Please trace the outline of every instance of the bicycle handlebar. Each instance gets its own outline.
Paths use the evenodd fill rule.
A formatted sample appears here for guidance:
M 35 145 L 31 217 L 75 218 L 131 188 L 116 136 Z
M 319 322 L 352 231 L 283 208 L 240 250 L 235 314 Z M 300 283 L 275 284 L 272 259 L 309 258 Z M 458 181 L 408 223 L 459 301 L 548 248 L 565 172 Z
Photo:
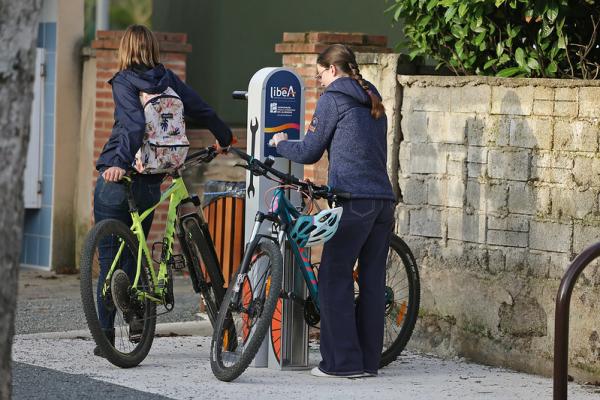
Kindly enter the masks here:
M 202 162 L 209 162 L 217 156 L 218 154 L 214 145 L 202 149 L 198 151 L 187 156 L 184 163 L 185 164 L 198 160 Z
M 232 92 L 232 98 L 238 100 L 247 100 L 248 96 L 248 92 L 246 91 L 241 91 L 237 90 Z
M 218 153 L 214 145 L 202 149 L 187 156 L 185 160 L 183 165 L 177 170 L 172 173 L 167 173 L 167 175 L 176 176 L 178 175 L 180 169 L 193 165 L 197 163 L 208 163 L 218 155 Z M 129 184 L 132 182 L 132 178 L 140 173 L 133 169 L 128 169 L 121 179 L 114 183 L 123 184 Z
M 282 183 L 298 186 L 307 190 L 316 198 L 324 198 L 329 199 L 335 197 L 341 199 L 351 199 L 351 194 L 350 193 L 339 191 L 326 185 L 317 185 L 309 181 L 303 181 L 292 175 L 284 173 L 271 167 L 240 150 L 235 148 L 229 149 L 245 161 L 248 165 L 243 167 L 249 170 L 256 175 L 262 175 L 268 178 L 267 174 L 271 174 L 282 181 Z

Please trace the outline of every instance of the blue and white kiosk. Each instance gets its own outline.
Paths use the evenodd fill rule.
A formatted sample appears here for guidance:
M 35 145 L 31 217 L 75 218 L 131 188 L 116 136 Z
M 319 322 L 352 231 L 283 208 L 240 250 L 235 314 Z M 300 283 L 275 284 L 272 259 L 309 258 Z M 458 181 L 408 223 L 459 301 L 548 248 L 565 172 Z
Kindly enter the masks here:
M 275 133 L 286 132 L 290 140 L 302 140 L 305 132 L 304 127 L 305 104 L 304 99 L 304 85 L 300 76 L 288 68 L 271 67 L 259 70 L 251 77 L 247 94 L 248 106 L 247 131 L 247 153 L 260 160 L 271 155 L 275 160 L 273 167 L 283 172 L 290 173 L 298 177 L 303 177 L 303 166 L 280 157 L 275 148 L 269 145 L 269 141 Z M 267 367 L 277 369 L 302 369 L 308 367 L 308 326 L 304 320 L 304 311 L 302 306 L 289 299 L 279 299 L 269 332 L 252 365 L 256 367 Z M 276 184 L 262 177 L 254 177 L 247 171 L 246 180 L 247 190 L 245 216 L 245 242 L 248 243 L 254 223 L 254 216 L 258 210 L 267 212 L 268 206 L 265 202 L 265 193 Z M 284 265 L 283 286 L 284 292 L 292 292 L 300 298 L 306 298 L 307 290 L 302 276 L 289 249 L 284 249 Z M 290 193 L 293 205 L 300 205 L 300 196 L 296 193 Z

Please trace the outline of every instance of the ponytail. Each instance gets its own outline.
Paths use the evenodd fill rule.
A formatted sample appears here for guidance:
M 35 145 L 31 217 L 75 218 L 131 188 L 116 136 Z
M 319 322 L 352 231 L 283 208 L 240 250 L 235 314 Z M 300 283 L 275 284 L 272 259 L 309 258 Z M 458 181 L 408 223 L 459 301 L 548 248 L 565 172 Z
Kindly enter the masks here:
M 371 100 L 371 114 L 373 118 L 378 119 L 385 114 L 385 110 L 384 106 L 379 98 L 371 89 L 360 73 L 358 66 L 353 62 L 348 62 L 348 67 L 351 72 L 350 77 L 357 81 L 359 85 L 363 88 L 370 98 Z
M 354 52 L 347 46 L 340 44 L 334 44 L 325 49 L 317 58 L 317 63 L 322 66 L 329 68 L 329 66 L 334 65 L 355 80 L 365 90 L 371 101 L 371 114 L 373 118 L 378 119 L 385 115 L 385 109 L 380 99 L 371 89 L 360 73 L 355 57 Z

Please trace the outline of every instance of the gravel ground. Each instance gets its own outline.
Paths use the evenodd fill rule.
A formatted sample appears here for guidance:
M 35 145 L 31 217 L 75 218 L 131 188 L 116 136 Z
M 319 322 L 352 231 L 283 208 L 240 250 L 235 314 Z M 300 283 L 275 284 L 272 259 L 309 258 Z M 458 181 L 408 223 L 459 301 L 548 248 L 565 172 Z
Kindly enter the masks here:
M 552 398 L 552 379 L 469 363 L 459 360 L 445 360 L 425 355 L 404 353 L 399 360 L 382 370 L 377 378 L 333 380 L 313 377 L 306 371 L 282 371 L 251 367 L 233 383 L 223 383 L 213 377 L 209 362 L 210 324 L 206 321 L 163 324 L 167 322 L 197 321 L 198 299 L 187 277 L 178 275 L 175 280 L 176 306 L 174 311 L 159 318 L 159 329 L 163 334 L 155 339 L 149 355 L 137 368 L 118 369 L 105 360 L 91 354 L 94 344 L 89 335 L 80 304 L 78 275 L 58 275 L 32 270 L 22 270 L 20 277 L 16 332 L 13 349 L 14 399 L 78 398 L 171 399 L 250 399 L 259 398 L 263 400 L 288 398 L 343 399 L 454 399 L 465 400 L 526 399 Z M 570 383 L 568 399 L 589 400 L 600 398 L 600 388 Z M 310 363 L 313 367 L 319 360 L 318 346 L 311 342 Z
M 373 399 L 382 400 L 425 399 L 429 400 L 446 399 L 469 400 L 527 400 L 550 399 L 552 395 L 552 379 L 464 362 L 463 360 L 445 360 L 425 355 L 406 353 L 398 360 L 381 370 L 378 377 L 358 379 L 312 377 L 308 370 L 294 371 L 282 371 L 265 368 L 248 368 L 245 373 L 232 383 L 219 382 L 212 374 L 209 361 L 210 338 L 200 336 L 182 337 L 161 337 L 156 339 L 147 358 L 137 368 L 121 369 L 115 367 L 102 358 L 91 356 L 90 349 L 93 345 L 89 340 L 73 339 L 41 339 L 30 334 L 26 337 L 15 337 L 14 358 L 17 362 L 77 375 L 57 375 L 69 385 L 80 381 L 87 385 L 91 385 L 90 379 L 128 387 L 134 390 L 177 399 L 242 399 L 280 400 L 285 399 Z M 569 384 L 569 400 L 597 400 L 600 396 L 600 389 L 596 387 Z M 311 366 L 316 365 L 319 359 L 318 349 L 312 346 L 309 357 Z M 152 399 L 143 393 L 132 392 L 125 393 L 129 398 Z M 96 398 L 106 398 L 101 391 Z M 29 386 L 29 382 L 19 381 Z M 111 391 L 119 388 L 110 387 Z
M 57 275 L 53 273 L 27 269 L 21 269 L 19 279 L 19 289 L 15 329 L 16 334 L 23 334 L 43 332 L 52 332 L 87 329 L 80 298 L 79 275 Z M 179 273 L 174 276 L 175 306 L 172 312 L 158 317 L 158 323 L 189 321 L 202 319 L 198 314 L 200 296 L 194 292 L 188 276 Z

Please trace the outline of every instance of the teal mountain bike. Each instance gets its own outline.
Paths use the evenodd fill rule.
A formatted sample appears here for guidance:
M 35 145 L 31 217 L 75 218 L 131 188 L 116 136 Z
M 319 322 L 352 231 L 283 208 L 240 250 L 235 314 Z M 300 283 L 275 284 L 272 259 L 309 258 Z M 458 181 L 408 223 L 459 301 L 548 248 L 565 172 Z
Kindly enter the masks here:
M 100 221 L 88 233 L 83 246 L 80 261 L 80 286 L 83 308 L 88 326 L 95 342 L 103 356 L 114 365 L 125 368 L 137 366 L 147 355 L 153 342 L 157 316 L 172 310 L 175 302 L 173 291 L 173 271 L 188 268 L 194 291 L 202 295 L 210 322 L 214 325 L 219 307 L 225 293 L 224 281 L 208 228 L 201 211 L 182 214 L 182 204 L 191 203 L 199 209 L 201 202 L 197 195 L 190 196 L 180 173 L 184 169 L 211 161 L 218 154 L 212 146 L 188 156 L 182 167 L 171 174 L 172 183 L 162 194 L 159 202 L 148 210 L 138 211 L 131 189 L 131 179 L 128 175 L 119 183 L 127 187 L 129 209 L 133 223 L 129 227 L 119 220 L 109 219 Z M 162 241 L 155 243 L 149 249 L 142 227 L 142 221 L 150 215 L 159 204 L 165 201 L 169 203 L 166 226 Z M 172 254 L 176 234 L 183 254 Z M 107 318 L 114 321 L 112 332 L 101 326 Z
M 279 183 L 274 191 L 269 212 L 257 212 L 250 239 L 246 246 L 242 262 L 225 294 L 213 332 L 210 355 L 211 368 L 215 376 L 222 381 L 232 381 L 242 374 L 252 361 L 267 334 L 281 335 L 281 303 L 284 298 L 300 303 L 304 308 L 305 321 L 312 326 L 319 324 L 318 267 L 310 263 L 305 248 L 298 247 L 292 236 L 294 222 L 302 215 L 286 197 L 286 190 L 300 191 L 309 199 L 326 199 L 333 202 L 350 198 L 349 194 L 335 191 L 326 186 L 319 186 L 307 181 L 303 181 L 272 168 L 274 160 L 267 158 L 264 163 L 237 149 L 232 149 L 246 162 L 242 165 L 254 175 L 263 176 Z M 383 367 L 394 361 L 405 347 L 411 336 L 418 316 L 420 297 L 419 275 L 415 259 L 409 247 L 400 237 L 393 234 L 387 259 L 385 296 L 386 302 L 384 344 L 380 366 Z M 292 293 L 282 291 L 283 253 L 287 243 L 290 247 L 310 294 L 305 300 Z M 357 265 L 355 269 L 355 298 L 359 296 Z M 262 234 L 261 225 L 266 222 L 270 224 L 269 234 Z M 281 343 L 281 337 L 271 337 L 272 343 Z

